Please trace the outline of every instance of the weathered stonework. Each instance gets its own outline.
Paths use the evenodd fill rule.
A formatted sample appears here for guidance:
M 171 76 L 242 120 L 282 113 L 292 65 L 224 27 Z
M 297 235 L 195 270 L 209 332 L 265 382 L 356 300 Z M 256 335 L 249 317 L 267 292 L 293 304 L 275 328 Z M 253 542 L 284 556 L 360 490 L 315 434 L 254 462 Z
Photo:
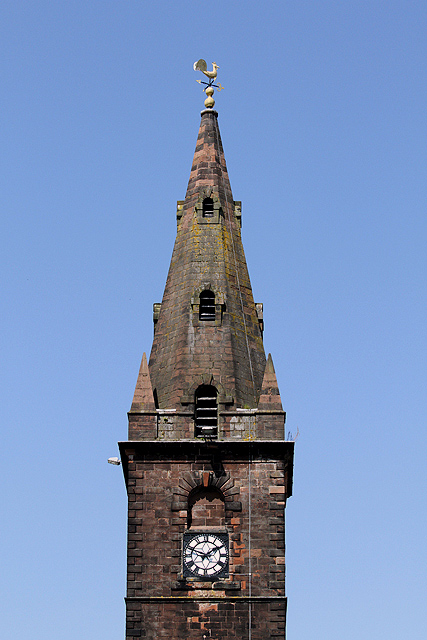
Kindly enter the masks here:
M 265 357 L 261 333 L 242 244 L 240 230 L 241 204 L 233 200 L 215 112 L 203 112 L 202 119 L 185 201 L 179 201 L 179 220 L 176 240 L 162 303 L 155 318 L 156 328 L 149 365 L 152 384 L 157 393 L 159 408 L 178 408 L 182 397 L 188 394 L 194 375 L 210 373 L 230 390 L 238 407 L 256 408 L 265 367 Z M 216 302 L 218 309 L 215 322 L 202 324 L 194 318 L 197 314 L 195 294 L 206 283 L 211 283 L 212 289 L 220 294 Z M 213 217 L 202 217 L 202 204 L 205 197 L 213 198 Z
M 286 608 L 284 551 L 284 508 L 292 487 L 293 442 L 275 441 L 259 441 L 239 443 L 169 442 L 153 441 L 120 443 L 129 498 L 128 547 L 127 638 L 139 637 L 200 638 L 205 633 L 208 638 L 231 638 L 238 628 L 242 637 L 247 637 L 250 608 L 251 635 L 254 640 L 263 640 L 275 636 L 283 638 Z M 228 530 L 230 537 L 230 576 L 226 580 L 205 582 L 182 577 L 182 533 L 195 528 Z M 196 517 L 197 491 L 202 496 Z M 215 499 L 209 501 L 204 498 L 212 492 Z M 190 524 L 189 519 L 190 509 L 194 513 Z
M 144 353 L 129 416 L 128 441 L 119 443 L 128 496 L 128 562 L 126 638 L 211 640 L 284 638 L 286 617 L 284 515 L 287 498 L 292 494 L 293 442 L 284 441 L 285 415 L 270 354 L 266 360 L 262 339 L 264 305 L 254 302 L 241 239 L 241 202 L 233 200 L 215 110 L 204 110 L 185 200 L 177 202 L 177 236 L 162 302 L 153 305 L 155 333 L 149 364 Z M 188 576 L 183 570 L 183 539 L 197 538 L 199 532 L 215 533 L 228 543 L 227 570 L 211 579 Z M 215 434 L 204 437 L 197 424 L 197 412 L 213 410 L 196 403 L 210 400 L 214 397 Z M 215 390 L 214 396 L 196 395 L 199 390 Z

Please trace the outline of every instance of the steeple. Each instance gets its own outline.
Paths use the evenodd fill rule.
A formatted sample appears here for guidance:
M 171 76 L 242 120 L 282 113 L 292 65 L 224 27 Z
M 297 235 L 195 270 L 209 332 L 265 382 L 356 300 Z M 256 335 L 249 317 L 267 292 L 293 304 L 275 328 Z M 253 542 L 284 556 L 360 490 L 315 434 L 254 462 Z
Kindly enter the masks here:
M 119 444 L 128 497 L 128 527 L 127 640 L 143 637 L 195 640 L 219 637 L 230 640 L 243 635 L 256 640 L 284 637 L 286 617 L 284 511 L 292 486 L 294 442 L 284 441 L 284 414 L 271 355 L 266 360 L 262 339 L 262 305 L 254 303 L 241 237 L 241 204 L 233 199 L 212 97 L 218 64 L 210 72 L 204 59 L 194 64 L 209 80 L 205 88 L 206 98 L 185 199 L 177 204 L 177 234 L 162 302 L 154 305 L 155 332 L 149 364 L 143 356 L 129 418 L 129 440 Z
M 194 393 L 199 385 L 211 385 L 218 391 L 218 403 L 226 403 L 232 408 L 256 408 L 260 395 L 266 362 L 260 325 L 254 301 L 241 238 L 241 203 L 233 200 L 218 124 L 218 113 L 211 108 L 201 112 L 201 122 L 185 200 L 178 203 L 178 229 L 169 272 L 157 322 L 149 364 L 150 377 L 160 409 L 178 409 L 194 401 Z

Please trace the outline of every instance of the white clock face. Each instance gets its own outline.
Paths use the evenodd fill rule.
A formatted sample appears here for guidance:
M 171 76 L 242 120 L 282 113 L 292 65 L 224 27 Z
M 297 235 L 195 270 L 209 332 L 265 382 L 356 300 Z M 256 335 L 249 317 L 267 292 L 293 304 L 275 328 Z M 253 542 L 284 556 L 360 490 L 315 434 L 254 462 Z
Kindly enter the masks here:
M 228 538 L 227 534 L 202 533 L 200 534 L 184 534 L 184 574 L 186 577 L 191 576 L 195 576 L 209 579 L 221 575 L 221 577 L 228 575 Z

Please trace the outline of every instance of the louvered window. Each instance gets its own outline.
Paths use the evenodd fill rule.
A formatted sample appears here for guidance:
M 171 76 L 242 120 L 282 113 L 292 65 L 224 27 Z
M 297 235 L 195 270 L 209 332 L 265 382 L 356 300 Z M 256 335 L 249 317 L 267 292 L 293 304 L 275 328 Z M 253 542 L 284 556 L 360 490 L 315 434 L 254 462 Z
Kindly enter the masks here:
M 214 215 L 214 203 L 212 199 L 210 198 L 205 198 L 203 201 L 203 214 L 202 212 L 203 217 L 213 217 Z
M 217 437 L 218 414 L 217 401 L 217 392 L 216 388 L 210 385 L 202 385 L 196 390 L 195 399 L 195 436 Z
M 199 316 L 199 320 L 204 321 L 215 321 L 215 295 L 212 291 L 208 290 L 204 290 L 200 295 Z

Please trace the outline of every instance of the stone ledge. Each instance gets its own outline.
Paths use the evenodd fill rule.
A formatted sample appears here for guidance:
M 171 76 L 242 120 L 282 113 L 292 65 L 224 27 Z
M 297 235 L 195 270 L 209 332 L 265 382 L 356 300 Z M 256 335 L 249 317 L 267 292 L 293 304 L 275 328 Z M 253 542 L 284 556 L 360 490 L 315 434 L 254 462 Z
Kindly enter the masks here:
M 235 462 L 275 461 L 282 462 L 286 466 L 287 476 L 285 482 L 287 498 L 292 495 L 293 461 L 295 442 L 273 439 L 257 440 L 235 439 L 204 441 L 197 440 L 160 440 L 148 440 L 138 440 L 122 441 L 118 442 L 122 463 L 122 467 L 126 483 L 128 482 L 129 464 L 137 462 L 150 462 L 156 464 L 167 462 L 171 464 L 197 459 L 203 461 L 215 459 L 224 462 L 230 461 Z
M 206 596 L 153 596 L 130 596 L 124 598 L 125 602 L 130 603 L 135 603 L 139 602 L 144 603 L 162 603 L 182 601 L 192 602 L 200 600 L 203 601 L 237 601 L 250 602 L 254 603 L 259 602 L 273 602 L 282 603 L 286 605 L 287 597 L 283 595 L 261 596 L 249 596 L 241 595 L 235 596 L 231 595 L 225 596 L 207 594 Z
M 238 591 L 242 588 L 240 582 L 228 582 L 224 581 L 208 582 L 205 581 L 201 582 L 190 582 L 187 580 L 179 580 L 171 585 L 171 589 L 175 591 L 187 591 L 210 590 Z

